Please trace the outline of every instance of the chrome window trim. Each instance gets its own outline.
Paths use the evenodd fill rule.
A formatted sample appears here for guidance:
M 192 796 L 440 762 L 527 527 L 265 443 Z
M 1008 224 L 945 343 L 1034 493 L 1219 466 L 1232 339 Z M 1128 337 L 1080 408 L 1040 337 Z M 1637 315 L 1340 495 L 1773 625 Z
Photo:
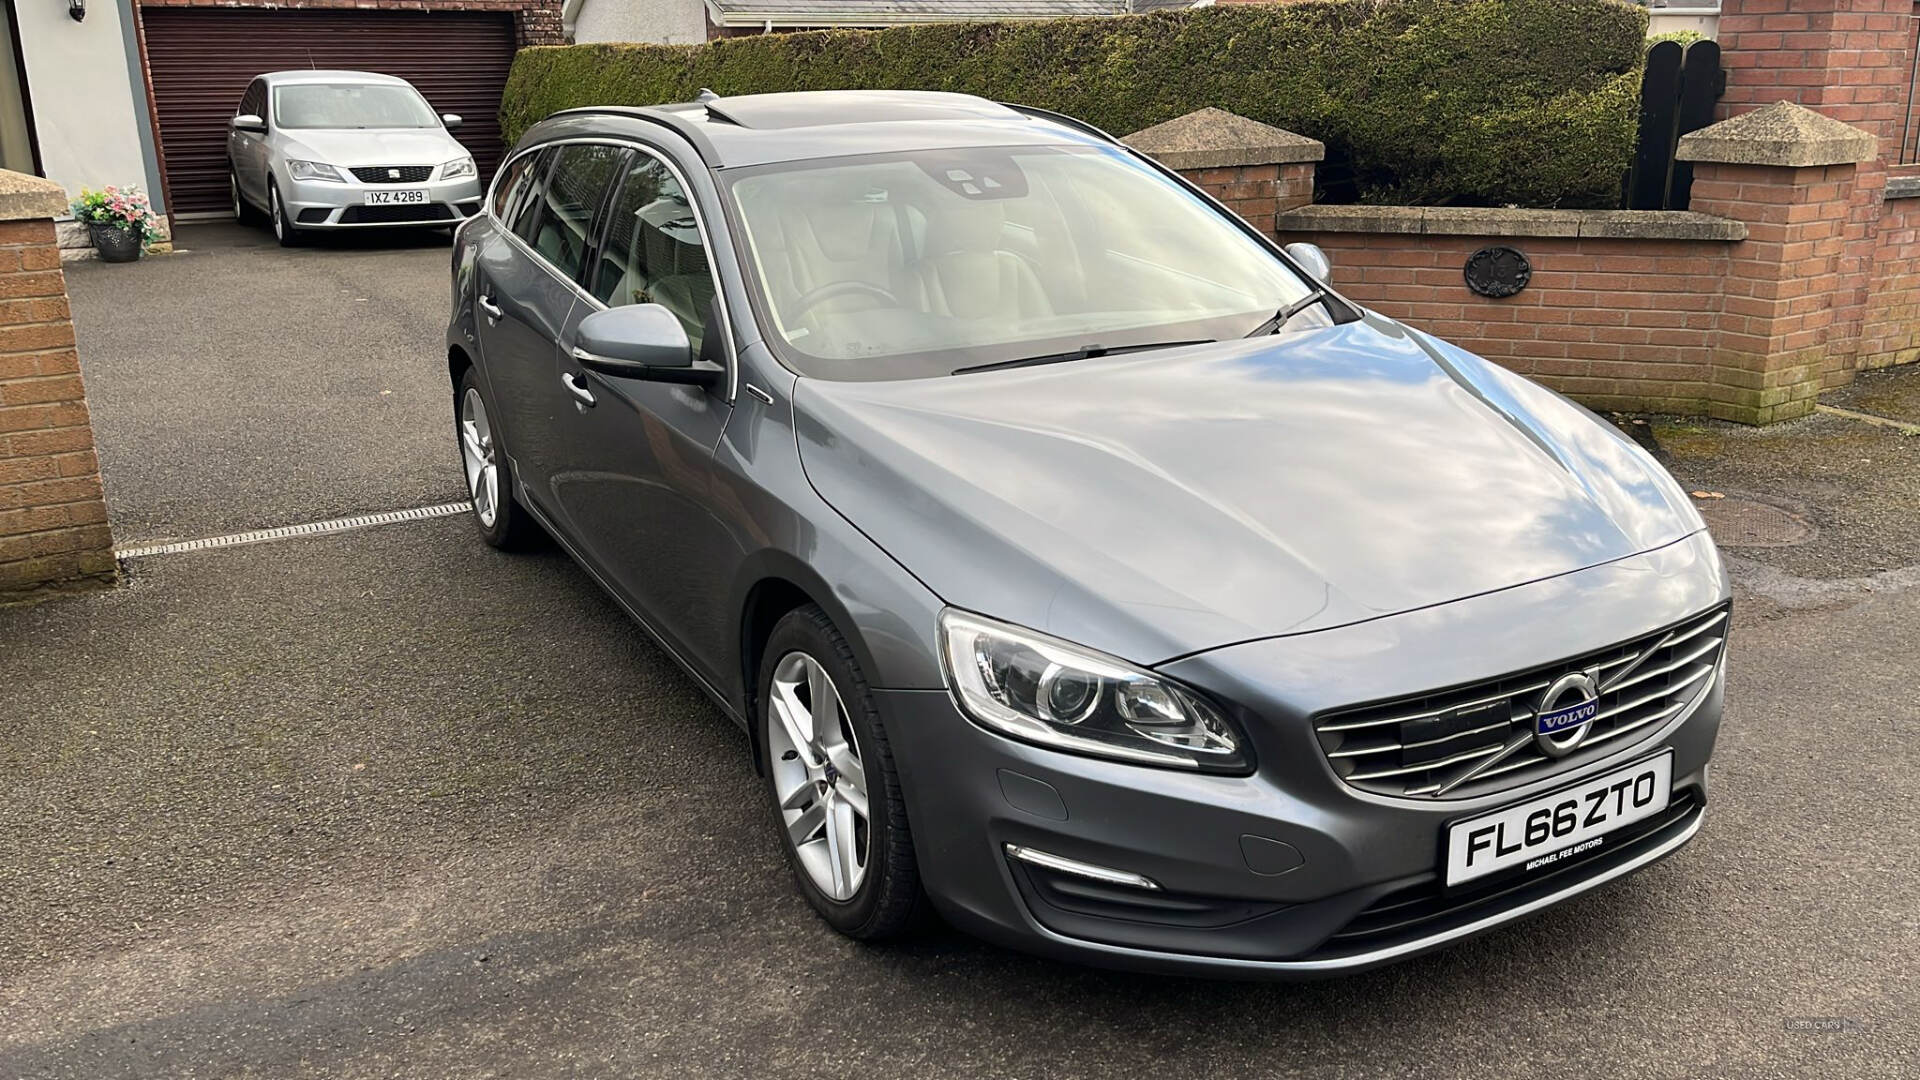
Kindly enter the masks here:
M 608 310 L 608 306 L 542 257 L 497 216 L 494 210 L 496 188 L 514 162 L 550 147 L 587 144 L 615 146 L 645 154 L 661 163 L 686 193 L 703 245 L 709 253 L 709 273 L 715 284 L 727 369 L 726 403 L 731 406 L 736 401 L 740 368 L 731 312 L 725 293 L 724 283 L 713 264 L 712 252 L 716 250 L 696 193 L 682 170 L 665 154 L 643 143 L 615 136 L 569 138 L 542 142 L 511 155 L 500 164 L 483 198 L 483 212 L 495 224 L 500 235 L 552 276 L 567 284 L 577 296 L 597 311 Z

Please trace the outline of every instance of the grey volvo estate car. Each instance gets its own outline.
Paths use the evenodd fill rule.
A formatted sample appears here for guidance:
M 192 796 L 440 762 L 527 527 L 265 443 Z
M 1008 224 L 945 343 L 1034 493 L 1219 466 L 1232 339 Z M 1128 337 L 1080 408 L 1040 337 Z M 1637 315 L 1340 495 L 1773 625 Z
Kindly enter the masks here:
M 1173 174 L 1084 124 L 1039 111 L 942 93 L 845 92 L 715 97 L 677 106 L 568 110 L 529 130 L 454 243 L 448 357 L 458 438 L 480 534 L 502 548 L 550 533 L 745 730 L 800 891 L 834 928 L 863 940 L 897 935 L 926 910 L 1010 946 L 1096 963 L 1194 974 L 1297 976 L 1355 970 L 1418 953 L 1530 914 L 1674 853 L 1700 828 L 1720 713 L 1730 591 L 1718 554 L 1684 492 L 1630 439 L 1559 395 L 1332 292 L 1317 249 L 1280 247 Z

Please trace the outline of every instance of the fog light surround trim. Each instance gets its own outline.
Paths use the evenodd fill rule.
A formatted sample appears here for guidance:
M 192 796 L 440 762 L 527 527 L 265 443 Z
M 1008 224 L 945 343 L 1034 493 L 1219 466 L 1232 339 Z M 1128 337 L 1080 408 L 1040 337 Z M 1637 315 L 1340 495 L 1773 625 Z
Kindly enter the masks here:
M 1108 884 L 1159 891 L 1162 887 L 1151 878 L 1132 872 L 1104 867 L 1060 856 L 1022 845 L 1008 843 L 1003 846 L 1009 857 L 1028 864 L 1057 872 L 1086 878 Z

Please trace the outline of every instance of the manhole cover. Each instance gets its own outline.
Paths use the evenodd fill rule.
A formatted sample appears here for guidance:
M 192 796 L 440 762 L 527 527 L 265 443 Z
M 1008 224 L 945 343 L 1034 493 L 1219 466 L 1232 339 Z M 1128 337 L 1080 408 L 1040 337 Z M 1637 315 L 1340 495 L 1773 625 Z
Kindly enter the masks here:
M 1813 537 L 1815 528 L 1806 520 L 1781 508 L 1750 499 L 1729 496 L 1723 498 L 1695 499 L 1694 504 L 1701 514 L 1716 542 L 1724 547 L 1785 547 L 1804 543 Z

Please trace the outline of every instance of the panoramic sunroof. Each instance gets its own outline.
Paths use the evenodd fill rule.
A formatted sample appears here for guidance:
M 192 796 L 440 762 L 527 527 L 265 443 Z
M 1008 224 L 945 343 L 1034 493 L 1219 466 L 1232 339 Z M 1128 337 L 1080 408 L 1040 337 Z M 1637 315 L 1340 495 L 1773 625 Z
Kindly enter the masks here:
M 704 102 L 710 117 L 750 129 L 775 130 L 826 125 L 925 120 L 1014 119 L 1021 115 L 1003 106 L 963 95 L 932 92 L 874 92 L 784 93 L 717 98 Z

